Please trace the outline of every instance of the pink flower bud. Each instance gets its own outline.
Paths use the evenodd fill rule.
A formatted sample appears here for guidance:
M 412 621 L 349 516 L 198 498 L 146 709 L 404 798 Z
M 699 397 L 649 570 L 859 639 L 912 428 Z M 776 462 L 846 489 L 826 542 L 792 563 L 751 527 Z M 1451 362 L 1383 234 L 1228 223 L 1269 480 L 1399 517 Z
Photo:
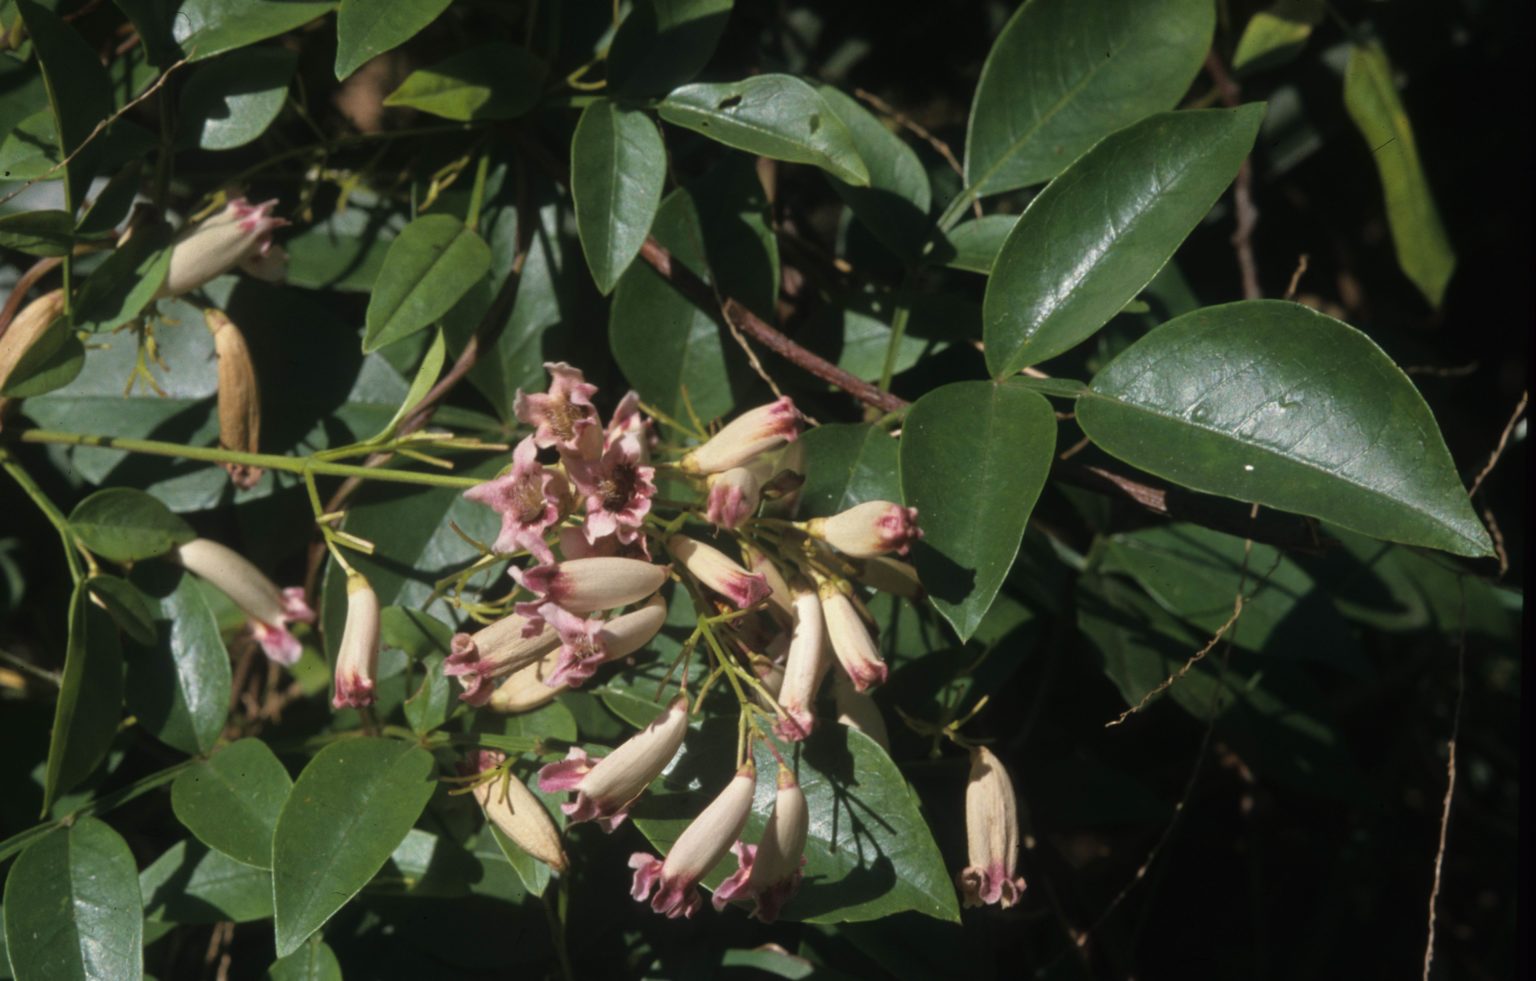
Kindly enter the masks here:
M 885 682 L 888 672 L 868 628 L 864 623 L 845 590 L 846 585 L 830 580 L 821 580 L 818 590 L 828 635 L 837 658 L 859 692 Z
M 832 690 L 839 724 L 860 731 L 889 753 L 890 747 L 888 731 L 880 709 L 871 696 L 856 689 L 853 683 L 843 671 L 833 673 Z
M 793 618 L 793 598 L 789 587 L 776 563 L 761 551 L 749 544 L 744 544 L 742 551 L 749 572 L 763 576 L 770 588 L 768 599 L 768 612 L 782 624 L 789 625 Z
M 640 462 L 646 464 L 650 463 L 650 448 L 655 439 L 652 424 L 642 413 L 638 393 L 630 389 L 623 397 L 613 411 L 604 434 L 604 450 L 624 437 L 633 437 L 638 447 Z
M 525 395 L 519 388 L 514 401 L 514 413 L 519 420 L 535 427 L 534 439 L 539 448 L 557 447 L 583 456 L 583 436 L 590 430 L 597 433 L 597 414 L 590 398 L 598 388 L 586 381 L 581 371 L 563 362 L 544 364 L 552 379 L 548 393 Z M 601 450 L 600 438 L 595 449 Z
M 221 590 L 250 617 L 253 633 L 268 658 L 281 664 L 292 665 L 301 655 L 300 642 L 285 628 L 289 622 L 313 622 L 315 614 L 306 604 L 302 588 L 294 587 L 281 590 L 245 558 L 226 546 L 211 540 L 199 538 L 178 547 L 173 555 L 182 566 Z
M 794 594 L 794 626 L 785 667 L 785 678 L 777 699 L 788 716 L 775 722 L 774 731 L 780 738 L 790 742 L 804 740 L 814 730 L 815 720 L 813 708 L 817 691 L 830 665 L 830 661 L 825 655 L 825 626 L 821 603 L 817 592 L 801 582 Z
M 822 540 L 848 556 L 864 558 L 890 553 L 907 554 L 912 541 L 923 536 L 917 524 L 917 510 L 886 501 L 871 501 L 857 505 L 834 516 L 812 519 L 803 526 L 809 536 Z
M 688 729 L 687 700 L 680 695 L 649 725 L 605 757 L 593 761 L 580 747 L 573 747 L 565 760 L 547 765 L 539 772 L 539 788 L 545 792 L 576 791 L 575 799 L 561 806 L 570 823 L 593 820 L 606 832 L 611 832 L 623 822 L 631 805 L 673 759 Z
M 555 629 L 547 626 L 531 636 L 525 635 L 528 619 L 513 613 L 473 633 L 458 633 L 452 638 L 449 655 L 444 664 L 443 674 L 459 678 L 464 690 L 459 697 L 471 705 L 483 705 L 491 696 L 490 682 L 536 661 L 559 645 L 560 639 Z
M 378 598 L 365 577 L 354 572 L 347 577 L 347 611 L 335 667 L 332 706 L 336 709 L 347 707 L 358 708 L 372 705 L 375 700 L 374 690 L 380 641 L 380 606 Z
M 613 557 L 593 557 L 537 566 L 524 570 L 514 567 L 509 572 L 519 585 L 538 596 L 538 601 L 517 604 L 516 611 L 530 620 L 529 632 L 535 622 L 542 629 L 542 620 L 537 611 L 544 603 L 553 603 L 572 613 L 586 613 L 615 608 L 644 599 L 657 591 L 666 579 L 665 567 L 637 559 Z
M 254 206 L 242 197 L 233 200 L 220 212 L 179 232 L 174 241 L 167 275 L 157 297 L 176 296 L 196 289 L 238 265 L 251 275 L 268 280 L 281 280 L 287 259 L 286 253 L 272 242 L 273 231 L 290 223 L 270 214 L 278 202 L 273 199 Z
M 873 556 L 858 563 L 859 571 L 856 577 L 863 584 L 880 591 L 918 602 L 925 597 L 926 593 L 918 578 L 915 568 L 907 563 L 884 556 Z
M 706 518 L 718 527 L 726 529 L 736 529 L 755 512 L 760 501 L 760 481 L 750 467 L 736 467 L 709 476 L 706 504 Z
M 492 548 L 499 553 L 510 553 L 525 549 L 543 564 L 553 562 L 553 555 L 545 539 L 546 530 L 558 524 L 568 509 L 568 487 L 564 477 L 546 468 L 537 461 L 538 450 L 532 436 L 521 441 L 514 450 L 512 468 L 508 473 L 464 491 L 464 498 L 494 509 L 501 518 L 501 528 Z
M 680 462 L 680 467 L 688 473 L 716 473 L 740 466 L 762 453 L 797 438 L 800 430 L 801 418 L 792 401 L 786 396 L 772 403 L 750 410 L 728 424 L 705 443 L 686 454 Z
M 713 906 L 719 911 L 730 901 L 754 899 L 754 916 L 766 923 L 775 922 L 782 908 L 798 890 L 802 879 L 803 855 L 808 833 L 808 807 L 802 790 L 789 770 L 781 765 L 778 772 L 778 787 L 774 810 L 767 823 L 760 843 L 755 846 L 738 841 L 734 846 L 739 868 L 721 884 L 712 897 Z
M 770 593 L 770 587 L 764 575 L 751 573 L 716 549 L 685 536 L 675 535 L 666 542 L 668 549 L 700 583 L 730 600 L 739 609 L 745 609 L 767 598 Z
M 490 822 L 522 849 L 558 873 L 563 873 L 569 864 L 562 847 L 559 832 L 544 805 L 514 774 L 504 778 L 493 779 L 475 786 L 472 792 Z M 461 772 L 480 773 L 500 765 L 505 759 L 504 754 L 493 750 L 481 750 L 471 756 L 467 766 L 461 766 Z
M 645 852 L 635 852 L 628 863 L 635 872 L 631 895 L 642 903 L 656 890 L 650 904 L 653 910 L 670 918 L 691 917 L 701 904 L 696 883 L 722 859 L 739 836 L 751 811 L 756 779 L 754 764 L 749 761 L 741 767 L 726 788 L 693 820 L 676 841 L 664 862 Z
M 971 748 L 971 768 L 966 793 L 966 822 L 969 865 L 958 873 L 956 880 L 967 907 L 996 903 L 1005 909 L 1015 905 L 1026 886 L 1024 878 L 1015 874 L 1019 849 L 1018 817 L 1013 787 L 1006 771 L 993 753 L 984 746 Z

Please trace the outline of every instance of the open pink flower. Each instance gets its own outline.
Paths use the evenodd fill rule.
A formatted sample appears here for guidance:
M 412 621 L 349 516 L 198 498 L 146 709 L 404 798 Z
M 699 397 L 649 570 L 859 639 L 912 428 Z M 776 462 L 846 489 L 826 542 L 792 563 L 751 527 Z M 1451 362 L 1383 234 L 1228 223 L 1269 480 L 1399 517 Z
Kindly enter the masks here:
M 539 607 L 539 613 L 558 633 L 561 645 L 556 670 L 545 682 L 550 687 L 566 686 L 579 687 L 606 659 L 607 653 L 602 634 L 604 620 L 599 617 L 585 618 L 579 617 L 552 603 L 546 603 Z
M 755 766 L 749 761 L 740 768 L 727 786 L 688 826 L 673 845 L 664 861 L 644 852 L 633 853 L 628 865 L 635 870 L 631 896 L 642 903 L 649 898 L 653 910 L 670 918 L 691 917 L 702 903 L 696 885 L 725 855 L 740 834 L 750 813 L 755 789 Z
M 733 848 L 738 860 L 738 870 L 721 883 L 714 893 L 712 902 L 717 911 L 733 900 L 753 900 L 755 905 L 753 913 L 761 922 L 770 923 L 776 920 L 782 907 L 798 890 L 802 880 L 803 853 L 808 833 L 808 809 L 804 795 L 791 771 L 781 765 L 778 775 L 778 787 L 774 810 L 767 823 L 760 843 L 755 846 L 738 841 Z
M 527 437 L 518 444 L 513 453 L 513 466 L 510 472 L 465 491 L 464 498 L 494 509 L 501 516 L 501 529 L 492 547 L 497 552 L 508 553 L 526 549 L 542 563 L 553 562 L 553 554 L 545 539 L 547 529 L 561 520 L 565 494 L 565 479 L 537 462 L 537 448 L 534 437 Z
M 597 426 L 597 414 L 591 398 L 598 388 L 586 381 L 581 371 L 563 362 L 551 362 L 544 365 L 552 380 L 548 392 L 541 394 L 526 394 L 518 389 L 514 402 L 514 413 L 519 420 L 536 428 L 533 438 L 537 446 L 545 448 L 554 447 L 581 454 L 583 434 Z
M 578 490 L 585 498 L 586 519 L 584 529 L 588 542 L 592 543 L 605 536 L 614 535 L 620 543 L 629 543 L 639 536 L 644 517 L 650 510 L 656 487 L 653 481 L 654 468 L 643 464 L 639 437 L 626 435 L 612 441 L 597 460 L 567 459 L 567 470 Z

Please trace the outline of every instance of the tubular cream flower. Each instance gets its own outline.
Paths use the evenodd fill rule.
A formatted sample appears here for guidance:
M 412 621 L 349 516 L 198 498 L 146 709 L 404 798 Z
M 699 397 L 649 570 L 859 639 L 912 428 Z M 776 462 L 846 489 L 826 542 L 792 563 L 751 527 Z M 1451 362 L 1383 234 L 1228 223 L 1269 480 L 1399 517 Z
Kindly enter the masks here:
M 597 414 L 590 398 L 598 388 L 586 381 L 581 371 L 563 362 L 554 362 L 543 365 L 551 376 L 551 384 L 546 394 L 525 394 L 519 388 L 514 401 L 514 414 L 521 421 L 536 428 L 533 438 L 537 446 L 544 448 L 555 447 L 582 454 L 584 433 L 597 427 Z
M 270 214 L 278 203 L 275 199 L 253 205 L 241 196 L 233 200 L 220 212 L 179 232 L 174 241 L 167 274 L 156 298 L 180 295 L 196 289 L 238 265 L 251 276 L 271 281 L 281 281 L 287 259 L 286 253 L 272 242 L 273 231 L 291 223 Z
M 772 403 L 750 410 L 728 424 L 705 443 L 686 454 L 680 462 L 681 469 L 690 473 L 716 473 L 740 466 L 766 451 L 797 438 L 800 430 L 801 417 L 791 400 L 785 396 Z
M 873 638 L 844 588 L 846 584 L 827 579 L 819 581 L 818 590 L 827 632 L 838 660 L 858 691 L 862 692 L 875 685 L 884 684 L 889 670 L 880 656 Z
M 559 832 L 544 805 L 514 774 L 502 778 L 492 779 L 475 786 L 472 792 L 490 822 L 525 851 L 558 873 L 563 873 L 568 867 L 567 857 L 561 845 Z M 504 753 L 492 750 L 479 750 L 459 770 L 466 775 L 481 773 L 499 766 L 505 759 Z
M 720 528 L 733 529 L 738 527 L 755 512 L 760 501 L 760 481 L 751 467 L 736 467 L 709 476 L 705 518 Z
M 865 559 L 858 563 L 859 571 L 856 577 L 860 582 L 877 590 L 918 602 L 925 597 L 926 593 L 918 578 L 916 570 L 911 564 L 884 556 L 876 556 Z
M 831 684 L 838 724 L 860 731 L 889 753 L 890 747 L 888 731 L 882 714 L 873 697 L 856 689 L 846 673 L 839 671 L 833 673 Z
M 911 542 L 923 536 L 917 524 L 917 510 L 886 501 L 871 501 L 857 505 L 834 516 L 811 519 L 802 526 L 811 537 L 822 540 L 846 555 L 858 558 L 880 556 L 893 552 L 904 555 L 909 551 Z
M 995 904 L 1005 909 L 1015 904 L 1026 887 L 1024 878 L 1015 874 L 1019 849 L 1018 819 L 1014 791 L 1007 772 L 994 754 L 984 746 L 971 748 L 971 765 L 966 794 L 966 823 L 969 865 L 958 873 L 956 880 L 966 907 Z
M 217 400 L 220 446 L 244 453 L 259 453 L 261 410 L 260 391 L 249 349 L 240 330 L 222 311 L 210 308 L 204 312 L 205 322 L 213 337 L 218 365 Z M 255 485 L 263 471 L 259 466 L 225 462 L 224 466 L 236 486 L 247 490 Z
M 303 590 L 295 586 L 280 590 L 248 560 L 231 549 L 215 541 L 199 538 L 178 547 L 173 554 L 182 566 L 221 590 L 250 617 L 253 632 L 267 657 L 283 665 L 292 665 L 301 655 L 300 643 L 285 627 L 290 622 L 313 622 L 315 615 L 305 602 Z
M 643 464 L 639 437 L 624 436 L 611 441 L 597 460 L 571 459 L 567 461 L 567 470 L 578 491 L 584 496 L 586 515 L 584 530 L 588 542 L 592 543 L 605 536 L 615 536 L 620 543 L 629 543 L 639 536 L 644 517 L 651 510 L 651 501 L 655 494 L 654 468 Z
M 512 613 L 471 634 L 462 632 L 454 635 L 443 669 L 445 675 L 458 678 L 464 689 L 460 699 L 475 706 L 485 704 L 491 696 L 490 682 L 538 660 L 558 646 L 561 640 L 555 629 L 548 626 L 528 637 L 524 632 L 528 619 Z
M 782 739 L 793 742 L 803 740 L 813 731 L 815 724 L 813 707 L 817 691 L 831 663 L 825 654 L 825 625 L 821 603 L 817 591 L 800 582 L 794 594 L 794 627 L 786 661 L 784 680 L 778 696 L 779 703 L 788 716 L 775 722 L 774 731 Z
M 717 549 L 682 535 L 675 535 L 668 540 L 667 548 L 695 578 L 708 588 L 726 597 L 739 609 L 745 609 L 767 598 L 771 591 L 767 580 L 763 575 L 750 573 Z
M 380 641 L 380 606 L 378 598 L 365 577 L 355 572 L 349 574 L 347 580 L 347 611 L 335 667 L 332 706 L 336 709 L 347 707 L 359 708 L 375 704 L 374 690 Z
M 488 697 L 488 706 L 495 711 L 513 713 L 530 711 L 547 703 L 570 686 L 553 681 L 553 677 L 560 665 L 562 653 L 557 650 L 516 670 Z M 599 635 L 606 652 L 605 664 L 628 656 L 644 647 L 659 632 L 665 621 L 667 607 L 664 599 L 658 595 L 639 608 L 607 621 Z
M 701 904 L 696 885 L 724 856 L 741 833 L 751 809 L 756 784 L 755 765 L 749 761 L 741 767 L 728 785 L 694 820 L 676 841 L 664 861 L 644 852 L 633 853 L 628 864 L 635 872 L 631 895 L 642 903 L 656 890 L 650 904 L 653 910 L 670 918 L 691 917 Z
M 667 572 L 662 566 L 636 559 L 616 557 L 591 557 L 538 566 L 525 570 L 512 567 L 510 574 L 518 584 L 536 595 L 539 599 L 516 604 L 515 611 L 529 619 L 524 634 L 532 634 L 543 628 L 544 622 L 539 610 L 545 603 L 553 603 L 572 613 L 586 613 L 611 609 L 642 600 L 656 592 L 665 581 Z
M 712 903 L 718 911 L 731 901 L 754 899 L 753 915 L 764 923 L 775 922 L 782 908 L 800 888 L 808 828 L 808 807 L 803 793 L 791 771 L 781 765 L 778 771 L 778 786 L 774 810 L 767 823 L 760 843 L 755 846 L 738 841 L 733 848 L 738 860 L 738 869 L 717 888 L 712 898 Z
M 793 598 L 789 587 L 777 565 L 764 553 L 750 544 L 743 544 L 743 555 L 749 572 L 763 576 L 770 589 L 768 597 L 768 612 L 783 625 L 791 625 L 793 618 Z
M 545 539 L 546 531 L 561 520 L 566 506 L 566 483 L 564 478 L 537 462 L 537 448 L 533 437 L 527 437 L 518 444 L 513 453 L 513 466 L 509 472 L 465 491 L 464 498 L 494 509 L 501 517 L 501 529 L 492 547 L 495 552 L 508 553 L 525 549 L 543 564 L 553 562 L 553 555 Z
M 567 758 L 540 769 L 538 780 L 540 789 L 546 792 L 575 791 L 575 799 L 561 806 L 570 823 L 593 820 L 609 834 L 623 822 L 631 805 L 670 762 L 680 746 L 687 731 L 687 700 L 679 694 L 655 720 L 607 756 L 594 761 L 579 747 L 570 748 Z

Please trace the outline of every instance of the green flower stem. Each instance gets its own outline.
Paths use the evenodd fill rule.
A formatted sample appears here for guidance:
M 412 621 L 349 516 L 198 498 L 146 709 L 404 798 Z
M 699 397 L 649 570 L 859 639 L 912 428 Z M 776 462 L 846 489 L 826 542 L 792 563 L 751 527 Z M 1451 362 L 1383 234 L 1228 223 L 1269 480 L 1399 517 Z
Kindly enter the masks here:
M 53 503 L 25 470 L 8 452 L 0 448 L 0 465 L 15 481 L 44 514 L 60 535 L 68 564 L 74 581 L 78 583 L 84 576 L 85 572 L 82 563 L 78 544 L 65 516 Z
M 247 453 L 212 447 L 197 447 L 166 442 L 44 430 L 29 430 L 20 435 L 22 442 L 97 447 L 146 454 L 220 463 L 236 463 L 299 474 L 308 473 L 467 490 L 484 482 L 476 478 L 337 463 L 306 457 L 293 457 L 271 454 Z

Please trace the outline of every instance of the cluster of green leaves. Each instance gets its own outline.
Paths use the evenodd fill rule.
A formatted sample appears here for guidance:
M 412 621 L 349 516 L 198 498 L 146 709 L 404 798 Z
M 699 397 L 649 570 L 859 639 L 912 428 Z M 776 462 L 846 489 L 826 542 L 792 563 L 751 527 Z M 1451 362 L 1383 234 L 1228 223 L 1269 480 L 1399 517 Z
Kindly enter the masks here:
M 1028 656 L 1070 634 L 1092 655 L 1089 674 L 1136 706 L 1218 633 L 1249 658 L 1198 662 L 1166 695 L 1182 713 L 1218 726 L 1263 778 L 1342 801 L 1360 791 L 1311 671 L 1369 680 L 1361 633 L 1444 637 L 1469 620 L 1505 639 L 1521 598 L 1426 550 L 1486 558 L 1494 552 L 1427 404 L 1404 372 L 1364 332 L 1295 302 L 1254 300 L 1202 307 L 1169 296 L 1187 293 L 1175 257 L 1255 151 L 1266 108 L 1182 108 L 1217 35 L 1213 0 L 1028 0 L 1007 17 L 979 73 L 955 173 L 810 65 L 707 71 L 733 15 L 731 0 L 638 0 L 615 25 L 605 5 L 119 0 L 114 9 L 25 0 L 0 5 L 21 44 L 0 60 L 6 92 L 0 153 L 7 181 L 36 182 L 0 214 L 0 248 L 60 261 L 71 297 L 64 321 L 4 380 L 36 427 L 217 451 L 217 376 L 199 306 L 218 306 L 246 329 L 264 398 L 263 452 L 299 457 L 386 440 L 456 356 L 479 355 L 435 425 L 498 438 L 514 427 L 514 392 L 543 385 L 542 362 L 565 358 L 675 420 L 716 420 L 763 400 L 777 378 L 825 424 L 807 433 L 801 518 L 898 499 L 922 519 L 913 560 L 929 595 L 917 608 L 876 598 L 891 710 L 939 724 L 1011 686 Z M 376 549 L 352 559 L 386 606 L 376 712 L 386 732 L 360 736 L 357 713 L 328 714 L 322 696 L 345 614 L 345 573 L 334 561 L 319 575 L 318 625 L 292 675 L 303 698 L 255 738 L 232 738 L 254 721 L 235 714 L 231 652 L 243 617 L 214 590 L 164 559 L 201 530 L 243 539 L 256 562 L 293 571 L 313 529 L 303 477 L 269 469 L 254 488 L 234 491 L 223 470 L 133 454 L 112 445 L 59 446 L 28 459 L 80 501 L 56 517 L 75 573 L 49 743 L 34 778 L 42 822 L 0 842 L 6 959 L 16 978 L 143 976 L 142 949 L 181 927 L 271 921 L 253 955 L 273 978 L 329 978 L 404 928 L 420 948 L 385 948 L 421 971 L 549 966 L 553 951 L 492 955 L 483 943 L 445 950 L 394 903 L 450 899 L 534 929 L 550 914 L 570 927 L 622 918 L 633 960 L 659 953 L 623 891 L 620 847 L 571 829 L 572 852 L 590 856 L 563 885 L 437 782 L 466 745 L 523 754 L 522 777 L 572 744 L 598 750 L 653 717 L 665 668 L 693 624 L 684 596 L 649 657 L 526 717 L 488 718 L 464 710 L 442 669 L 450 634 L 464 622 L 438 586 L 477 558 L 495 518 L 455 490 L 366 483 L 340 527 Z M 933 746 L 899 729 L 891 751 L 860 730 L 827 724 L 801 747 L 799 776 L 814 816 L 804 889 L 785 913 L 813 956 L 832 925 L 880 966 L 961 921 L 950 873 L 962 863 L 959 784 L 922 775 Z M 281 288 L 222 276 L 190 299 L 157 300 L 174 246 L 166 226 L 149 223 L 112 249 L 136 197 L 194 215 L 228 182 L 271 189 L 299 227 L 287 239 L 289 279 Z M 1351 43 L 1341 98 L 1377 165 L 1401 269 L 1431 304 L 1439 305 L 1455 262 L 1379 47 Z M 1313 518 L 1323 555 L 1291 555 L 1192 523 L 1123 528 L 1087 496 L 1051 481 L 1069 408 L 1095 458 L 1203 494 Z M 823 277 L 799 347 L 858 380 L 912 398 L 898 416 L 861 413 L 803 358 L 758 351 L 669 269 L 775 324 L 793 237 L 762 161 L 839 215 L 833 249 L 851 275 Z M 635 828 L 663 853 L 720 783 L 734 742 L 734 717 L 708 709 L 634 817 Z M 1166 821 L 1169 810 L 1137 778 L 1085 766 L 1066 780 L 1045 761 L 1016 774 L 1059 795 L 1039 803 L 1041 821 Z M 316 82 L 360 87 L 365 63 L 401 48 L 387 128 L 310 142 L 322 104 Z M 1236 70 L 1271 71 L 1304 49 L 1322 4 L 1281 1 L 1247 22 L 1231 61 Z M 187 834 L 122 834 L 102 818 L 168 786 L 170 810 Z M 1054 488 L 1090 546 L 1041 533 L 1037 510 Z M 103 67 L 94 42 L 126 19 L 141 42 Z M 136 741 L 180 760 L 136 777 Z M 733 951 L 722 963 L 791 970 L 762 951 Z M 747 840 L 759 834 L 773 806 L 768 782 L 758 791 Z M 467 596 L 498 588 L 497 566 L 478 573 Z M 503 458 L 471 459 L 458 472 L 494 475 Z M 1023 740 L 1023 728 L 991 716 L 1001 738 Z

